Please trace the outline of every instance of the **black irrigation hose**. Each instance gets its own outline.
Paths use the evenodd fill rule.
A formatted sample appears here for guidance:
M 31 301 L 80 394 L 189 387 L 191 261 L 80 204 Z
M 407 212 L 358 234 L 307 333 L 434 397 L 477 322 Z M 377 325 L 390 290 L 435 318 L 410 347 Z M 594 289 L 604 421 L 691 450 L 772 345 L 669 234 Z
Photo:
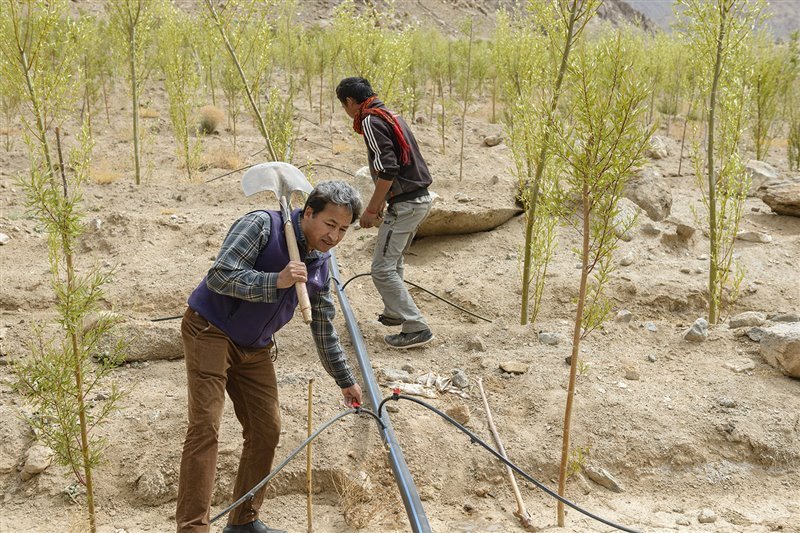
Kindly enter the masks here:
M 469 315 L 492 324 L 493 321 L 470 311 L 447 299 L 436 294 L 413 282 L 404 279 L 404 282 L 452 306 Z M 371 273 L 363 273 L 352 276 L 340 287 L 343 291 L 350 282 L 358 278 L 371 275 Z M 152 322 L 157 322 L 177 319 L 182 318 L 183 314 L 178 316 L 164 317 L 149 320 Z
M 640 533 L 639 531 L 615 523 L 590 512 L 561 496 L 528 474 L 512 463 L 473 433 L 465 427 L 443 412 L 429 404 L 416 398 L 400 394 L 395 390 L 392 395 L 387 397 L 382 400 L 378 408 L 378 417 L 380 417 L 383 406 L 387 401 L 403 399 L 416 403 L 432 411 L 456 427 L 464 433 L 469 436 L 471 442 L 479 444 L 497 458 L 524 478 L 549 495 L 585 515 L 604 524 L 629 533 Z
M 219 176 L 206 180 L 206 183 L 209 183 L 213 181 L 217 180 L 235 173 L 240 171 L 248 169 L 255 165 L 256 164 L 251 164 L 231 171 Z
M 406 283 L 452 306 L 469 315 L 492 324 L 493 321 L 470 311 L 447 299 L 434 293 L 415 283 L 407 280 L 402 280 Z M 358 278 L 371 275 L 371 272 L 356 274 L 346 281 L 341 287 L 343 291 L 350 282 Z
M 341 412 L 320 426 L 302 443 L 286 457 L 286 459 L 249 491 L 210 520 L 211 525 L 245 501 L 254 498 L 256 492 L 263 487 L 276 475 L 298 454 L 311 442 L 319 435 L 336 422 L 346 416 L 352 414 L 366 414 L 375 418 L 383 428 L 384 424 L 374 412 L 360 407 L 357 407 Z
M 183 315 L 176 315 L 178 316 L 164 317 L 153 319 L 151 319 L 150 322 L 158 322 L 172 320 L 179 319 L 183 317 Z
M 296 168 L 302 169 L 307 166 L 315 166 L 322 167 L 338 171 L 347 175 L 352 178 L 354 175 L 354 173 L 326 164 L 312 162 L 302 165 Z
M 347 171 L 330 165 L 311 162 L 313 163 L 307 163 L 299 166 L 296 168 L 300 169 L 304 168 L 308 166 L 316 166 L 323 167 L 338 171 L 348 175 L 348 176 L 353 177 L 353 173 Z M 241 167 L 221 175 L 206 180 L 206 184 L 207 183 L 223 178 L 240 171 L 248 169 L 254 166 L 259 163 L 255 163 L 253 164 Z

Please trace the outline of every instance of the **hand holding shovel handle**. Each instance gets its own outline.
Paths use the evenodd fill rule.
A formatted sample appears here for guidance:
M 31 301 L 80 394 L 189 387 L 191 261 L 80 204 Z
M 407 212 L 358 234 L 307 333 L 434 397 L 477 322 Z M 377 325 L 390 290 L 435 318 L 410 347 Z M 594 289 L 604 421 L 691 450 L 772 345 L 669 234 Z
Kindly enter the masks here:
M 282 206 L 284 230 L 290 261 L 300 262 L 301 261 L 295 233 L 291 218 L 291 213 L 286 198 L 282 198 L 281 201 Z M 305 323 L 310 324 L 312 320 L 311 307 L 306 284 L 302 282 L 295 282 L 295 288 L 297 293 L 298 303 Z M 285 215 L 288 211 L 289 215 Z
M 292 193 L 297 191 L 307 194 L 312 191 L 312 187 L 302 172 L 294 166 L 284 162 L 270 162 L 256 165 L 252 167 L 242 176 L 241 185 L 245 195 L 249 196 L 258 192 L 267 191 L 273 192 L 278 199 L 280 203 L 284 229 L 290 261 L 301 261 L 296 236 L 292 222 L 290 200 Z M 298 281 L 295 285 L 299 304 L 305 323 L 310 324 L 312 320 L 311 307 L 306 284 Z

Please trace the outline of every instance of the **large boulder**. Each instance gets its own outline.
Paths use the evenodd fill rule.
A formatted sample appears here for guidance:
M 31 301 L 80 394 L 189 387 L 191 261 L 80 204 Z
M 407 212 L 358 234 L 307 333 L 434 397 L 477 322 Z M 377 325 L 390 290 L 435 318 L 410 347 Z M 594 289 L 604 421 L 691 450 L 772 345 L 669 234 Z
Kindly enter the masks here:
M 523 212 L 522 208 L 514 203 L 514 191 L 499 190 L 496 176 L 491 184 L 495 194 L 476 199 L 462 193 L 457 193 L 451 198 L 443 197 L 431 191 L 433 201 L 430 213 L 418 228 L 417 236 L 422 237 L 428 236 L 466 234 L 492 230 L 508 221 L 515 216 Z M 355 173 L 354 185 L 361 195 L 366 206 L 374 190 L 374 184 L 368 167 L 364 166 Z
M 747 173 L 751 180 L 748 196 L 756 196 L 759 189 L 765 184 L 778 178 L 778 174 L 775 168 L 765 162 L 757 160 L 749 160 L 745 168 Z
M 788 376 L 800 378 L 800 323 L 781 323 L 764 329 L 760 342 L 760 352 L 765 361 Z
M 796 216 L 800 217 L 800 177 L 796 177 L 788 180 L 769 182 L 761 186 L 758 192 L 761 196 L 763 202 L 767 204 L 776 214 L 783 215 Z
M 123 355 L 122 361 L 126 362 L 179 359 L 184 356 L 180 330 L 180 320 L 154 322 L 146 320 L 123 319 L 118 317 L 119 322 L 102 338 L 98 346 L 98 353 L 94 355 L 100 359 L 109 352 L 113 351 L 115 346 L 121 342 L 123 346 L 122 351 Z M 93 323 L 89 322 L 87 328 L 91 328 Z
M 488 206 L 475 203 L 463 203 L 456 201 L 442 201 L 433 203 L 428 217 L 421 223 L 416 235 L 422 237 L 427 236 L 464 234 L 488 231 L 501 225 L 522 212 L 522 209 L 513 205 L 509 206 Z
M 361 196 L 364 206 L 366 206 L 370 199 L 374 190 L 374 183 L 368 166 L 365 166 L 358 169 L 355 174 L 353 186 L 357 189 Z
M 664 181 L 660 173 L 656 170 L 652 168 L 645 168 L 639 175 L 631 179 L 626 186 L 624 196 L 643 209 L 649 218 L 654 221 L 660 221 L 666 218 L 671 213 L 672 199 L 670 190 L 665 186 Z

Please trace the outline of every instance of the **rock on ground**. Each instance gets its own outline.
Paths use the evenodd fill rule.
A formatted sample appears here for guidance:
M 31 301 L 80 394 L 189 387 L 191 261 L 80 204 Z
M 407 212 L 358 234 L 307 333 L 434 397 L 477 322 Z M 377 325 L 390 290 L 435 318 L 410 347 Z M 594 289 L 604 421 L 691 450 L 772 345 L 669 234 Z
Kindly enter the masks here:
M 615 234 L 624 241 L 629 242 L 634 238 L 632 231 L 640 209 L 634 202 L 626 198 L 621 198 L 618 204 L 618 212 L 613 221 Z
M 698 318 L 688 330 L 684 333 L 683 338 L 688 341 L 693 342 L 703 342 L 708 336 L 708 322 L 703 318 Z
M 800 379 L 800 323 L 781 323 L 764 329 L 760 344 L 760 352 L 765 361 L 786 375 Z
M 766 317 L 764 313 L 753 311 L 747 311 L 730 318 L 728 322 L 729 328 L 733 329 L 743 327 L 761 326 L 766 321 Z
M 182 358 L 184 354 L 180 331 L 180 324 L 179 320 L 160 322 L 154 322 L 139 320 L 131 320 L 114 327 L 109 335 L 102 339 L 100 346 L 101 351 L 108 350 L 120 340 L 124 343 L 123 360 L 127 362 L 162 360 L 170 360 Z
M 626 186 L 624 193 L 625 197 L 633 202 L 644 211 L 652 221 L 661 221 L 670 215 L 673 200 L 670 190 L 664 183 L 663 178 L 659 172 L 652 168 L 645 168 L 638 176 L 631 179 Z
M 20 476 L 23 481 L 26 481 L 45 470 L 50 466 L 54 454 L 53 450 L 46 446 L 38 444 L 34 444 L 27 452 L 25 462 L 22 466 Z
M 428 216 L 422 223 L 417 232 L 417 236 L 453 235 L 475 233 L 491 230 L 505 223 L 523 211 L 517 207 L 489 207 L 466 203 L 452 202 L 454 203 L 442 202 L 433 205 Z
M 765 244 L 772 242 L 772 236 L 767 233 L 756 231 L 742 231 L 737 233 L 736 239 L 748 242 L 752 242 Z
M 800 176 L 789 180 L 768 182 L 759 189 L 763 202 L 767 204 L 776 214 L 800 217 Z
M 624 491 L 624 490 L 621 486 L 607 470 L 590 466 L 584 466 L 584 471 L 589 478 L 589 479 L 613 492 L 620 493 Z
M 756 196 L 757 191 L 766 183 L 778 179 L 778 174 L 776 169 L 769 164 L 765 162 L 757 160 L 750 160 L 746 165 L 745 169 L 751 180 L 748 196 Z
M 135 488 L 135 494 L 143 503 L 153 506 L 160 505 L 173 499 L 178 495 L 175 487 L 168 484 L 166 479 L 159 467 L 145 471 L 136 481 Z
M 665 141 L 661 137 L 657 136 L 653 136 L 650 141 L 649 146 L 646 151 L 646 155 L 652 159 L 663 159 L 667 158 L 670 154 L 669 150 Z

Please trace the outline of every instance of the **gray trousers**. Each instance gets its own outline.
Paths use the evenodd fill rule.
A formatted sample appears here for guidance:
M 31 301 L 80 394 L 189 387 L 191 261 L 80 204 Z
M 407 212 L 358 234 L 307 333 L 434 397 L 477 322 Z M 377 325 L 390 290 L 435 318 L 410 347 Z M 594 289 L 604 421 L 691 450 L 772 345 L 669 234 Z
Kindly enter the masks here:
M 387 207 L 384 220 L 379 229 L 371 267 L 371 274 L 373 282 L 381 296 L 384 306 L 383 314 L 390 317 L 403 319 L 402 332 L 409 333 L 423 331 L 429 327 L 412 298 L 403 280 L 404 266 L 404 254 L 409 248 L 419 225 L 427 215 L 431 206 L 431 198 L 428 196 L 408 201 L 399 202 Z

